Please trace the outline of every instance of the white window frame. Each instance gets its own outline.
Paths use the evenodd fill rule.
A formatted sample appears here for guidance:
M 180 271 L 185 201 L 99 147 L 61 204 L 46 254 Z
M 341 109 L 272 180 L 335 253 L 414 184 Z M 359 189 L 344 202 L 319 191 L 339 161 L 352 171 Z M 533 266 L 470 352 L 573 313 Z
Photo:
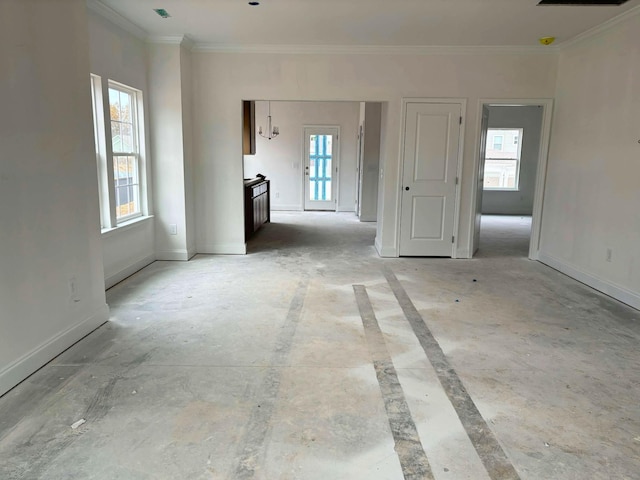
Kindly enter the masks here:
M 111 80 L 104 82 L 100 76 L 91 73 L 91 81 L 92 103 L 94 115 L 94 132 L 96 143 L 96 154 L 100 207 L 100 220 L 102 232 L 104 233 L 148 217 L 147 179 L 143 100 L 142 91 Z M 132 96 L 132 115 L 134 127 L 134 140 L 136 147 L 134 152 L 114 152 L 111 128 L 111 121 L 109 95 L 110 88 L 126 92 Z M 139 212 L 118 217 L 116 209 L 116 192 L 114 169 L 114 159 L 118 156 L 135 156 L 137 163 Z
M 520 174 L 522 150 L 522 139 L 524 135 L 524 129 L 520 127 L 515 127 L 513 128 L 489 128 L 488 132 L 503 131 L 510 131 L 517 130 L 518 132 L 514 138 L 518 139 L 517 144 L 514 140 L 514 145 L 517 145 L 517 149 L 516 156 L 512 158 L 508 157 L 500 158 L 493 158 L 488 156 L 485 158 L 484 167 L 485 171 L 484 178 L 487 178 L 486 168 L 487 166 L 487 161 L 515 161 L 516 165 L 515 170 L 515 185 L 513 188 L 509 187 L 488 187 L 483 184 L 483 190 L 490 191 L 506 191 L 515 192 L 520 190 Z M 491 138 L 492 145 L 495 146 L 494 140 L 496 136 L 502 136 L 502 142 L 500 151 L 504 150 L 505 135 L 494 135 Z

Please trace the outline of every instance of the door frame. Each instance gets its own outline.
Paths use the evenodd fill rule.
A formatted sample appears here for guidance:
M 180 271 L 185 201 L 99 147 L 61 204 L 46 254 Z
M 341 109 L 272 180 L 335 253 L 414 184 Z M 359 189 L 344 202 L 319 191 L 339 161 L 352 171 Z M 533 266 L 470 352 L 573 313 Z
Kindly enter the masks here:
M 400 257 L 400 243 L 402 208 L 402 186 L 404 175 L 404 166 L 405 162 L 404 153 L 404 147 L 406 135 L 407 105 L 411 103 L 436 104 L 453 104 L 460 105 L 461 111 L 462 121 L 460 125 L 460 131 L 458 145 L 458 162 L 456 174 L 458 179 L 455 196 L 453 235 L 455 240 L 452 244 L 451 259 L 457 258 L 457 247 L 459 240 L 459 225 L 461 194 L 462 176 L 462 172 L 466 118 L 467 99 L 447 97 L 443 98 L 423 97 L 402 97 L 401 122 L 401 130 L 400 135 L 398 177 L 397 187 L 396 230 L 396 257 Z
M 341 129 L 340 125 L 324 125 L 304 124 L 302 127 L 302 161 L 301 176 L 302 180 L 301 185 L 301 208 L 302 212 L 314 210 L 306 210 L 305 206 L 306 200 L 306 184 L 307 180 L 305 174 L 306 156 L 310 153 L 306 151 L 306 143 L 307 129 L 337 129 L 337 134 L 336 143 L 333 147 L 336 154 L 332 158 L 335 177 L 335 183 L 335 191 L 334 189 L 335 207 L 333 210 L 324 210 L 328 212 L 338 212 L 340 188 L 340 176 L 341 145 L 340 141 L 341 133 Z
M 474 219 L 477 214 L 481 214 L 477 200 L 478 190 L 477 182 L 480 168 L 484 168 L 484 158 L 480 158 L 480 141 L 482 134 L 481 118 L 483 105 L 492 106 L 542 106 L 543 112 L 536 179 L 533 206 L 531 231 L 528 258 L 532 260 L 539 260 L 540 243 L 542 224 L 542 218 L 550 142 L 554 100 L 550 98 L 526 99 L 478 99 L 478 114 L 475 147 L 474 163 L 472 171 L 471 194 L 471 212 L 469 230 L 469 259 L 475 254 L 474 238 L 476 229 Z

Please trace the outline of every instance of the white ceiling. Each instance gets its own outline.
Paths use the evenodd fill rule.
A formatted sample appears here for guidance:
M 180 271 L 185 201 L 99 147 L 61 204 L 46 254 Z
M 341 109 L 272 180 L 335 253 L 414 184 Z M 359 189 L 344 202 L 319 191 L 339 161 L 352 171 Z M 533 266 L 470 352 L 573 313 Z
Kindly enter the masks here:
M 640 0 L 631 0 L 621 7 L 583 6 L 537 6 L 538 0 L 261 0 L 261 5 L 254 7 L 248 5 L 248 0 L 99 0 L 104 4 L 143 29 L 151 36 L 186 35 L 198 44 L 213 46 L 308 45 L 321 46 L 536 46 L 541 36 L 555 36 L 560 44 L 631 9 L 640 9 Z M 172 17 L 164 20 L 154 12 L 153 8 L 165 8 Z

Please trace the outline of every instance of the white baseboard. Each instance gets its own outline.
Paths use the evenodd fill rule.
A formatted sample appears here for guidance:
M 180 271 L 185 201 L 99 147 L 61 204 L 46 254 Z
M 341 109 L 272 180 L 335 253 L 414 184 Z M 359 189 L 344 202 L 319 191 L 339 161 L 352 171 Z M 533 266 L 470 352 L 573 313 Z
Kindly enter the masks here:
M 379 237 L 376 236 L 374 244 L 377 251 L 380 257 L 387 258 L 398 258 L 398 253 L 396 249 L 392 247 L 383 247 L 379 240 Z
M 86 319 L 61 332 L 24 355 L 7 366 L 0 370 L 0 394 L 1 396 L 78 341 L 106 322 L 109 317 L 109 307 L 105 304 Z
M 342 212 L 353 213 L 355 214 L 355 210 L 353 206 L 350 207 L 346 206 L 338 206 L 336 211 L 342 213 Z
M 110 288 L 121 281 L 127 278 L 148 265 L 152 263 L 156 260 L 156 254 L 145 256 L 145 257 L 126 267 L 121 269 L 117 272 L 112 274 L 105 278 L 105 287 L 106 289 Z
M 303 211 L 303 208 L 299 205 L 275 205 L 271 204 L 271 208 L 270 206 L 271 211 L 294 211 L 299 212 Z
M 197 248 L 197 253 L 202 254 L 209 254 L 232 255 L 243 255 L 247 253 L 246 247 L 246 243 L 231 243 L 227 244 L 217 244 L 199 245 Z
M 559 271 L 597 290 L 622 302 L 632 307 L 640 310 L 640 294 L 629 290 L 605 279 L 601 278 L 596 275 L 586 272 L 577 267 L 567 263 L 550 255 L 539 252 L 539 261 L 554 269 Z
M 165 261 L 188 261 L 190 257 L 189 252 L 185 249 L 177 249 L 175 250 L 161 250 L 156 252 L 156 260 Z

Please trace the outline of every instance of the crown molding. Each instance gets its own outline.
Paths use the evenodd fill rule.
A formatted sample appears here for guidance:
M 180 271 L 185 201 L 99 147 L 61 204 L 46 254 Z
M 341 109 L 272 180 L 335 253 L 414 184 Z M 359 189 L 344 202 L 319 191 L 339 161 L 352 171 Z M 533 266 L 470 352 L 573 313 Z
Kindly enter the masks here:
M 86 0 L 87 9 L 93 12 L 114 24 L 122 28 L 136 37 L 144 41 L 148 36 L 148 32 L 123 16 L 119 13 L 98 0 Z
M 563 50 L 588 39 L 604 33 L 627 20 L 636 16 L 640 15 L 640 6 L 636 6 L 619 15 L 608 20 L 557 45 L 556 49 Z
M 183 46 L 188 49 L 192 49 L 195 43 L 188 36 L 184 35 L 174 35 L 156 36 L 152 35 L 145 38 L 147 43 L 155 44 L 172 45 L 179 45 Z
M 541 46 L 392 46 L 346 45 L 244 45 L 196 43 L 193 48 L 193 52 L 212 53 L 294 54 L 342 54 L 349 55 L 353 54 L 360 55 L 457 55 L 500 54 L 552 54 L 557 53 L 557 47 Z

